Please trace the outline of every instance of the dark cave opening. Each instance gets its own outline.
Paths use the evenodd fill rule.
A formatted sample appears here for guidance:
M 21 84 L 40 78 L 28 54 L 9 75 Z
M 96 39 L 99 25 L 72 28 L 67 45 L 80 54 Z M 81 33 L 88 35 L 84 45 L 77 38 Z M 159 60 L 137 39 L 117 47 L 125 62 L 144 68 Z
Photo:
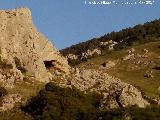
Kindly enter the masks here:
M 54 67 L 54 64 L 55 60 L 50 60 L 52 61 L 43 61 L 45 65 L 46 68 L 50 68 Z

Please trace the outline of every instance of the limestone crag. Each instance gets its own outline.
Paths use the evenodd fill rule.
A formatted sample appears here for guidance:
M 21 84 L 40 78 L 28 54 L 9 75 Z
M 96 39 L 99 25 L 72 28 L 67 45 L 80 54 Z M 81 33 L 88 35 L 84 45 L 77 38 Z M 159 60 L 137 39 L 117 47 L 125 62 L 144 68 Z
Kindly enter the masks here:
M 88 49 L 85 53 L 82 53 L 81 58 L 82 59 L 86 59 L 91 56 L 96 55 L 101 55 L 101 50 L 97 49 L 91 50 Z
M 0 55 L 1 61 L 5 61 L 5 64 L 8 64 L 13 67 L 9 69 L 12 71 L 17 71 L 17 73 L 21 74 L 19 79 L 23 79 L 23 75 L 25 75 L 34 76 L 37 80 L 42 81 L 48 81 L 48 77 L 46 68 L 44 62 L 45 61 L 49 61 L 54 60 L 55 64 L 59 63 L 58 67 L 66 73 L 69 73 L 69 68 L 67 60 L 63 57 L 62 57 L 58 51 L 41 33 L 37 32 L 37 31 L 32 21 L 31 11 L 27 8 L 18 8 L 20 9 L 6 10 L 1 10 L 0 13 Z M 6 75 L 1 72 L 0 71 L 0 76 L 1 76 L 5 79 Z M 2 65 L 0 65 L 0 68 L 2 69 L 5 67 Z M 11 73 L 9 76 L 13 76 Z
M 9 94 L 5 96 L 4 96 L 1 102 L 2 105 L 0 107 L 0 112 L 13 109 L 13 107 L 14 107 L 16 103 L 22 102 L 21 96 L 22 97 L 20 94 Z
M 144 107 L 145 107 L 150 104 L 145 100 L 143 98 L 140 91 L 133 86 L 126 83 L 122 82 L 118 79 L 114 77 L 102 72 L 103 71 L 97 71 L 92 69 L 88 69 L 80 70 L 76 69 L 76 71 L 73 77 L 72 76 L 71 85 L 72 85 L 81 90 L 87 92 L 97 92 L 103 95 L 104 97 L 102 103 L 102 108 L 108 108 L 125 107 L 129 105 L 136 105 L 143 108 Z
M 67 59 L 72 60 L 77 60 L 78 58 L 79 57 L 73 54 L 68 54 L 66 57 Z

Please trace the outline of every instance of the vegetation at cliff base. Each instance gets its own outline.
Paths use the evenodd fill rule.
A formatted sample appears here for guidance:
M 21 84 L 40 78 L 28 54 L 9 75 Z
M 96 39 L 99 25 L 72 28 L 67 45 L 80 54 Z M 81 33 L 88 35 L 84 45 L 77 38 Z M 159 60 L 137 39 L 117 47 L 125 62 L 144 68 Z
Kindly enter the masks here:
M 98 94 L 94 93 L 90 93 L 86 94 L 74 88 L 73 89 L 69 88 L 62 88 L 58 86 L 53 83 L 50 83 L 46 84 L 45 89 L 41 90 L 37 96 L 32 98 L 28 103 L 27 105 L 22 107 L 21 109 L 26 113 L 30 114 L 35 120 L 101 120 L 99 119 L 106 120 L 123 120 L 128 117 L 132 118 L 134 120 L 158 120 L 160 117 L 160 107 L 158 106 L 153 105 L 149 106 L 146 108 L 138 108 L 137 106 L 133 106 L 124 108 L 120 108 L 109 110 L 104 110 L 99 109 L 100 107 L 100 103 L 102 96 Z
M 97 117 L 99 105 L 100 105 L 100 100 L 102 97 L 102 96 L 95 93 L 84 94 L 84 93 L 80 91 L 75 88 L 71 89 L 72 88 L 62 88 L 58 86 L 53 83 L 48 83 L 47 85 L 46 83 L 45 89 L 41 90 L 37 96 L 32 98 L 28 104 L 22 108 L 23 111 L 28 113 L 34 117 L 34 119 L 39 120 L 39 119 L 42 120 L 85 120 L 94 119 L 92 120 L 98 119 Z

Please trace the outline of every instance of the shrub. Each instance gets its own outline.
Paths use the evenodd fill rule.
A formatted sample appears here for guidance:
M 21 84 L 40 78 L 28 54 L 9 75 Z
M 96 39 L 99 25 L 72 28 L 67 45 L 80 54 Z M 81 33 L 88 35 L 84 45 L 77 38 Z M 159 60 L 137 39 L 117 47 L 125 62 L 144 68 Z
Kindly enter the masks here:
M 22 107 L 22 110 L 32 115 L 35 119 L 50 120 L 58 120 L 62 119 L 71 120 L 81 120 L 93 119 L 93 120 L 98 118 L 97 114 L 100 103 L 101 96 L 95 93 L 85 94 L 75 88 L 71 89 L 72 88 L 61 88 L 52 83 L 48 83 L 45 87 L 45 89 L 41 90 L 38 95 L 38 96 L 32 98 L 28 104 L 27 106 Z
M 160 117 L 160 113 L 159 115 L 160 111 L 160 106 L 156 105 L 153 105 L 146 108 L 142 108 L 134 107 L 127 108 L 127 110 L 132 117 L 133 120 L 158 120 Z
M 100 100 L 101 102 L 102 96 L 100 95 L 95 93 L 91 93 L 85 94 L 74 87 L 72 89 L 70 88 L 62 88 L 58 86 L 53 83 L 48 83 L 43 90 L 41 90 L 37 96 L 32 98 L 28 103 L 27 105 L 22 107 L 22 110 L 26 113 L 28 113 L 33 116 L 35 120 L 97 120 L 101 118 L 101 119 L 106 120 L 122 120 L 126 119 L 124 118 L 129 116 L 131 119 L 136 120 L 158 120 L 160 117 L 160 106 L 151 105 L 150 107 L 144 108 L 139 108 L 136 106 L 132 106 L 124 108 L 120 108 L 109 110 L 103 110 L 99 109 L 100 105 Z

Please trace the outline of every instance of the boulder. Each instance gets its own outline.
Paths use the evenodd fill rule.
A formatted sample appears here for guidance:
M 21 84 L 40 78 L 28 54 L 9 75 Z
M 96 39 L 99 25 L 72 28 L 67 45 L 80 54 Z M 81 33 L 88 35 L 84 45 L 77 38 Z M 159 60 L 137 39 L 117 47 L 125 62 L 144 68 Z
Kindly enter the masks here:
M 128 85 L 124 87 L 119 98 L 120 102 L 121 103 L 123 107 L 125 107 L 129 105 L 137 105 L 138 102 L 138 106 L 142 108 L 143 108 L 149 103 L 147 101 L 143 99 L 140 91 L 139 91 L 134 87 L 130 85 Z
M 78 58 L 79 57 L 73 54 L 69 54 L 65 57 L 67 57 L 67 59 L 72 60 L 77 60 Z
M 136 54 L 131 54 L 127 55 L 124 57 L 123 58 L 124 61 L 134 59 L 135 55 Z
M 153 78 L 154 77 L 152 73 L 152 71 L 146 71 L 144 75 L 144 77 L 151 78 Z
M 106 61 L 108 62 L 105 62 L 101 64 L 102 66 L 107 68 L 108 69 L 114 67 L 116 65 L 115 62 L 111 61 Z

